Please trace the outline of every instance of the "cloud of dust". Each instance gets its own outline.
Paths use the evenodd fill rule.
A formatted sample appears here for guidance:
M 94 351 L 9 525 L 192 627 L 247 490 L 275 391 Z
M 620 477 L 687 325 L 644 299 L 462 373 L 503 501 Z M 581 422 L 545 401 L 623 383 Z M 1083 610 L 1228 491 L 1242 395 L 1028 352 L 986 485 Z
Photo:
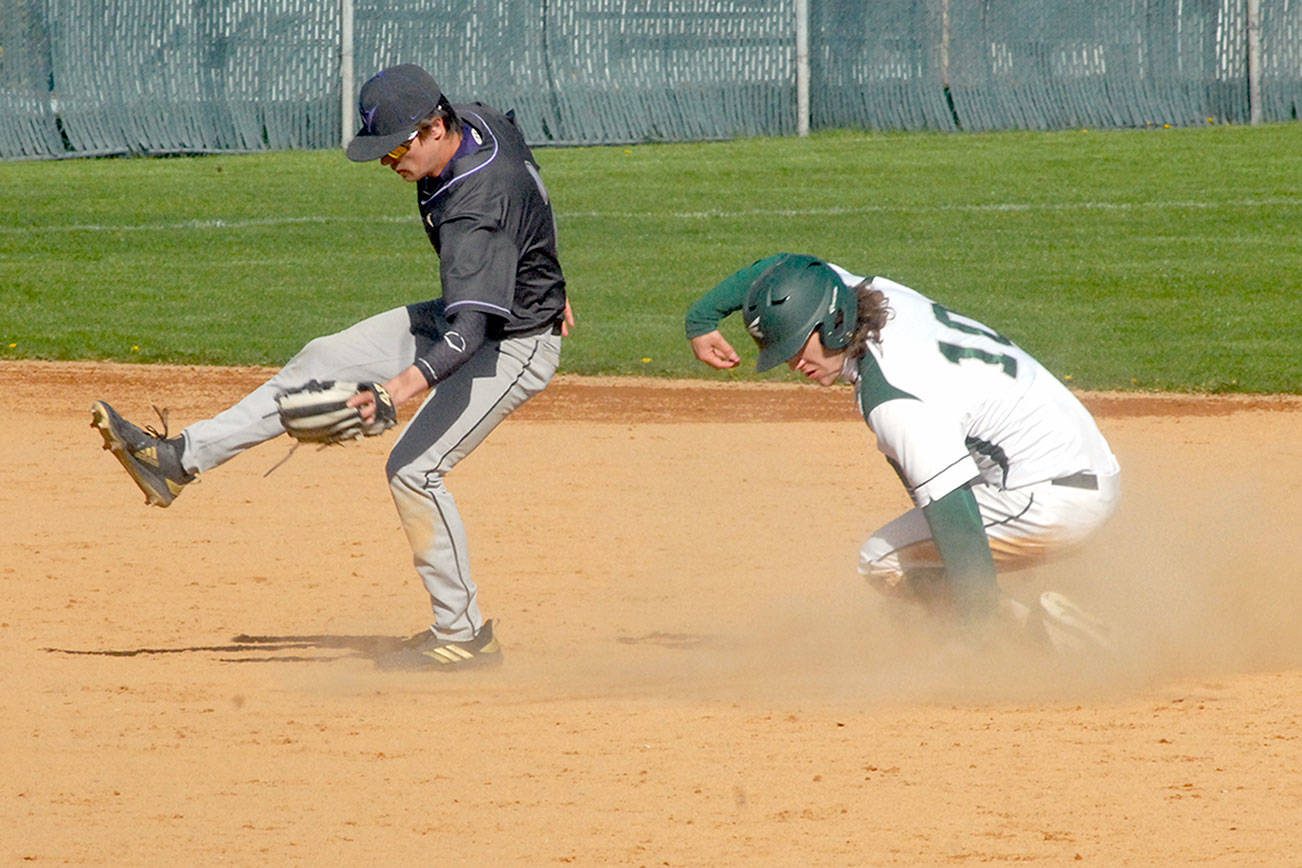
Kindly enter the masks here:
M 736 584 L 690 618 L 666 618 L 659 627 L 648 620 L 646 635 L 595 632 L 578 647 L 553 648 L 535 655 L 507 644 L 510 664 L 492 680 L 520 688 L 521 698 L 554 695 L 798 703 L 929 702 L 1079 702 L 1123 695 L 1169 681 L 1302 667 L 1302 537 L 1294 527 L 1301 488 L 1288 489 L 1271 498 L 1252 484 L 1217 488 L 1137 486 L 1125 493 L 1121 511 L 1084 549 L 1063 560 L 999 579 L 1007 594 L 1030 603 L 1044 590 L 1059 591 L 1112 626 L 1118 643 L 1116 655 L 1070 658 L 1053 655 L 1015 635 L 1001 636 L 977 651 L 954 646 L 951 628 L 928 620 L 919 609 L 883 599 L 853 571 L 853 550 L 810 565 L 809 572 L 789 580 L 769 574 L 741 595 Z
M 852 572 L 835 576 L 825 564 L 796 583 L 802 592 L 737 601 L 732 617 L 694 647 L 684 647 L 674 654 L 616 659 L 597 679 L 613 690 L 772 701 L 1079 701 L 1121 694 L 1171 680 L 1302 666 L 1302 559 L 1294 509 L 1243 488 L 1130 492 L 1121 513 L 1083 550 L 1055 563 L 1001 577 L 1001 584 L 1011 596 L 1031 603 L 1043 589 L 1059 591 L 1113 627 L 1117 653 L 1070 659 L 1047 653 L 1015 635 L 998 637 L 978 651 L 953 647 L 951 632 L 913 608 L 885 601 Z
M 1277 479 L 1280 490 L 1266 493 L 1260 484 L 1227 481 L 1214 488 L 1182 481 L 1166 490 L 1129 491 L 1127 515 L 1104 530 L 1103 540 L 1071 568 L 1083 599 L 1088 594 L 1121 631 L 1126 650 L 1137 671 L 1156 678 L 1227 674 L 1302 666 L 1302 535 L 1297 528 L 1299 483 Z

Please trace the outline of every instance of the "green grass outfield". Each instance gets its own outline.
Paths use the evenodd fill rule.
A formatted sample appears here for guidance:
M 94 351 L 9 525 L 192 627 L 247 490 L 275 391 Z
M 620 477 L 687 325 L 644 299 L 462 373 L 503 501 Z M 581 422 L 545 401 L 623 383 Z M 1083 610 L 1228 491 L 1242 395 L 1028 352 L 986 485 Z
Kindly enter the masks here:
M 1302 393 L 1302 123 L 1262 127 L 982 134 L 819 134 L 807 139 L 759 139 L 712 143 L 538 150 L 559 222 L 562 258 L 580 325 L 566 345 L 563 372 L 752 379 L 754 370 L 714 374 L 692 359 L 682 333 L 682 313 L 692 300 L 730 272 L 768 253 L 784 250 L 818 254 L 859 273 L 890 276 L 999 329 L 1080 388 Z M 338 152 L 288 152 L 263 155 L 0 163 L 0 357 L 226 364 L 280 364 L 308 340 L 385 308 L 438 295 L 437 261 L 417 221 L 413 189 L 377 164 L 352 165 Z M 728 332 L 753 360 L 753 348 L 735 323 Z

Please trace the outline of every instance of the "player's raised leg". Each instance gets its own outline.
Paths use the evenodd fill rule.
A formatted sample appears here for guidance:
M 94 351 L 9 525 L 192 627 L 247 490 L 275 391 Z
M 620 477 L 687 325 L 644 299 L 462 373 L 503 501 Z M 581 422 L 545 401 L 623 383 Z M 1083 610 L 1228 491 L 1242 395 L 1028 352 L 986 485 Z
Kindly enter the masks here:
M 197 473 L 210 470 L 249 448 L 283 433 L 275 402 L 276 393 L 314 380 L 386 381 L 411 364 L 416 352 L 415 338 L 410 331 L 410 317 L 406 308 L 396 308 L 368 318 L 343 331 L 312 340 L 269 380 L 232 407 L 209 419 L 192 424 L 182 432 L 186 442 L 185 463 Z
M 410 332 L 410 317 L 406 308 L 397 308 L 371 317 L 345 330 L 310 341 L 280 371 L 233 406 L 211 418 L 194 423 L 173 438 L 166 429 L 142 428 L 127 421 L 106 401 L 96 401 L 92 408 L 92 425 L 99 430 L 110 450 L 145 494 L 148 504 L 166 507 L 197 474 L 210 470 L 245 450 L 283 433 L 275 403 L 275 394 L 314 379 L 385 380 L 409 365 L 416 354 L 416 339 Z

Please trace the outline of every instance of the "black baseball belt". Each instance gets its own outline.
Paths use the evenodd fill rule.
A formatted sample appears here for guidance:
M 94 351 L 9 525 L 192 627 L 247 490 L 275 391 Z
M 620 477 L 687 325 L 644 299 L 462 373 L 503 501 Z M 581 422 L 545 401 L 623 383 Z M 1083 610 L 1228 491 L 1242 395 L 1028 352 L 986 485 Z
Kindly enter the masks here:
M 1069 475 L 1051 480 L 1050 484 L 1075 488 L 1093 490 L 1098 490 L 1098 479 L 1095 473 L 1087 472 L 1079 472 Z
M 562 320 L 559 318 L 552 322 L 518 332 L 513 332 L 502 336 L 505 338 L 524 338 L 531 337 L 547 333 L 557 336 L 562 335 Z

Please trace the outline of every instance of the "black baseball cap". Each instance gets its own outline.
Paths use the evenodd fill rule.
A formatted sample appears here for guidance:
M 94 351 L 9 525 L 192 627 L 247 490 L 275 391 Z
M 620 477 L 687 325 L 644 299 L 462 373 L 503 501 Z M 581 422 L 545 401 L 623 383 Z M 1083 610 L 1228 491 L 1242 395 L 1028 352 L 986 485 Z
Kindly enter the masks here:
M 361 89 L 358 104 L 363 126 L 346 148 L 346 156 L 352 161 L 367 162 L 378 159 L 408 139 L 422 121 L 433 113 L 445 99 L 437 82 L 422 68 L 415 64 L 403 64 L 382 70 L 366 82 Z

